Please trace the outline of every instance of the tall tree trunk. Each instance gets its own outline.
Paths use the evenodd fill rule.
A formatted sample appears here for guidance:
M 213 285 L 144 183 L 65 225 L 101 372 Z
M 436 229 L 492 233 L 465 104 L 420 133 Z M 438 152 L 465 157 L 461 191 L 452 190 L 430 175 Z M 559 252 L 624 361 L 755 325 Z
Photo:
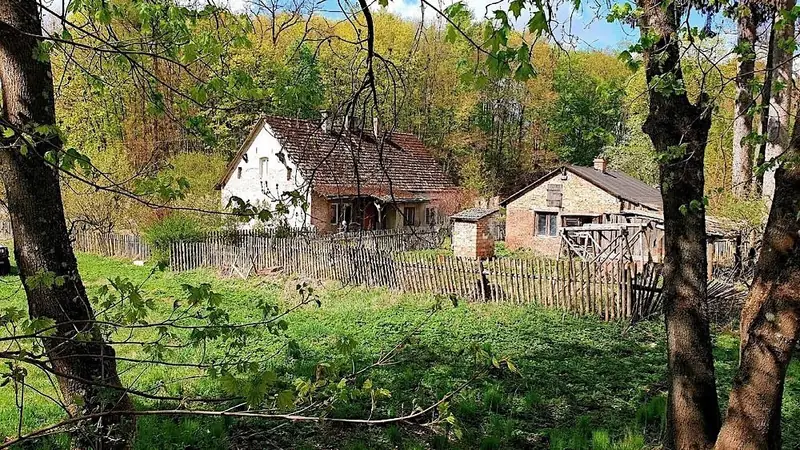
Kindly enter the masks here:
M 640 0 L 642 33 L 651 33 L 658 37 L 657 42 L 644 53 L 647 79 L 650 90 L 649 114 L 643 128 L 661 157 L 660 175 L 664 220 L 664 308 L 668 349 L 668 426 L 665 449 L 709 449 L 714 443 L 721 424 L 717 395 L 706 300 L 707 286 L 705 212 L 703 207 L 704 185 L 704 154 L 711 122 L 709 108 L 704 98 L 696 105 L 690 102 L 684 90 L 680 89 L 683 83 L 680 61 L 675 2 L 664 4 L 659 0 Z
M 771 51 L 773 55 L 774 68 L 772 76 L 772 87 L 767 135 L 768 141 L 765 152 L 765 160 L 767 164 L 773 163 L 765 173 L 762 190 L 762 196 L 768 203 L 772 200 L 775 190 L 775 173 L 776 165 L 773 160 L 779 157 L 788 149 L 791 100 L 791 94 L 793 90 L 793 52 L 787 48 L 787 43 L 793 42 L 795 26 L 793 21 L 784 21 L 781 14 L 776 14 L 773 26 L 775 30 L 775 37 Z M 795 5 L 795 0 L 782 0 L 779 4 L 779 11 L 791 11 Z
M 800 203 L 800 167 L 792 165 L 778 168 L 775 174 L 776 190 L 782 193 L 774 198 L 764 235 L 753 284 L 742 312 L 740 335 L 742 339 L 740 365 L 731 391 L 727 416 L 717 444 L 718 449 L 751 448 L 777 450 L 781 448 L 780 421 L 785 374 L 800 331 Z M 786 155 L 795 160 L 800 154 L 800 121 L 795 121 L 791 144 Z
M 774 20 L 771 20 L 770 30 L 767 55 L 766 69 L 763 86 L 761 93 L 761 102 L 760 109 L 761 113 L 760 122 L 760 134 L 765 137 L 768 134 L 771 98 L 771 92 L 773 73 L 773 66 L 774 56 L 773 52 L 775 37 L 775 33 Z M 758 146 L 756 155 L 754 156 L 755 168 L 760 168 L 765 162 L 765 154 L 768 142 L 765 140 Z M 752 189 L 758 194 L 763 193 L 763 187 L 764 173 L 760 170 L 754 170 Z
M 70 414 L 75 416 L 112 410 L 129 410 L 133 407 L 117 376 L 113 349 L 104 343 L 99 331 L 92 323 L 94 316 L 78 271 L 66 226 L 57 170 L 45 163 L 44 154 L 50 150 L 61 150 L 60 138 L 51 135 L 36 142 L 27 152 L 21 151 L 17 138 L 5 140 L 11 147 L 0 152 L 0 169 L 13 231 L 14 249 L 20 275 L 28 300 L 29 315 L 33 318 L 52 318 L 56 323 L 55 335 L 42 339 L 52 367 L 59 374 L 58 381 Z M 0 79 L 2 83 L 3 103 L 2 119 L 14 128 L 35 135 L 33 128 L 40 125 L 56 125 L 51 63 L 38 61 L 32 58 L 40 40 L 34 37 L 42 33 L 36 0 L 0 0 Z M 134 419 L 112 416 L 85 424 L 75 436 L 74 446 L 80 448 L 127 448 Z M 59 282 L 41 283 L 42 279 L 58 277 Z M 76 339 L 77 332 L 89 339 Z
M 757 19 L 754 9 L 749 2 L 744 2 L 739 5 L 738 16 L 738 48 L 741 53 L 739 56 L 738 71 L 736 79 L 737 95 L 734 106 L 733 143 L 732 186 L 734 194 L 740 198 L 747 197 L 750 193 L 751 188 L 753 153 L 754 147 L 752 139 L 748 139 L 753 131 L 753 118 L 752 109 L 754 102 L 752 91 L 752 83 L 754 78 L 755 60 L 755 47 L 757 36 Z

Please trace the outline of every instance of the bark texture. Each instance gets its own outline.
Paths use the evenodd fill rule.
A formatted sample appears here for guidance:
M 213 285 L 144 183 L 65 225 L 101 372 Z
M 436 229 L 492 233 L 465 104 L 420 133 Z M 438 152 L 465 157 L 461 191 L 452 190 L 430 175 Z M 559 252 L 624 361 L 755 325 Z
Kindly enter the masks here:
M 660 39 L 645 54 L 646 77 L 650 88 L 650 109 L 644 128 L 661 158 L 660 177 L 664 215 L 664 307 L 668 348 L 668 426 L 665 449 L 709 449 L 714 443 L 721 424 L 717 395 L 706 300 L 706 248 L 705 214 L 702 204 L 704 184 L 703 163 L 708 134 L 711 123 L 709 109 L 702 100 L 697 104 L 691 103 L 682 87 L 683 78 L 680 62 L 675 3 L 665 4 L 658 0 L 640 0 L 640 6 L 644 11 L 641 24 L 642 32 L 654 33 Z
M 736 81 L 737 94 L 734 106 L 733 141 L 732 176 L 732 186 L 734 194 L 741 199 L 750 195 L 753 166 L 753 156 L 754 146 L 752 140 L 747 139 L 753 131 L 753 118 L 752 109 L 754 102 L 752 91 L 752 83 L 754 78 L 755 60 L 755 46 L 757 38 L 757 18 L 754 10 L 749 2 L 744 2 L 739 6 L 738 33 L 738 46 L 742 52 L 739 56 Z
M 62 143 L 57 136 L 49 136 L 36 142 L 24 155 L 20 148 L 20 140 L 13 138 L 2 143 L 11 147 L 0 151 L 0 169 L 13 231 L 15 256 L 28 301 L 29 313 L 32 318 L 52 318 L 57 324 L 55 334 L 42 340 L 54 371 L 60 374 L 58 381 L 69 412 L 72 416 L 116 410 L 129 410 L 133 407 L 121 385 L 116 369 L 113 349 L 104 343 L 98 329 L 91 324 L 94 316 L 78 271 L 66 226 L 57 170 L 46 164 L 43 156 L 48 150 L 61 149 Z M 3 97 L 2 120 L 16 129 L 31 133 L 37 125 L 55 125 L 54 96 L 50 63 L 37 61 L 33 57 L 41 32 L 41 22 L 35 0 L 0 0 L 0 79 Z M 84 422 L 74 436 L 73 446 L 77 448 L 111 449 L 128 447 L 134 423 L 132 418 L 110 415 L 101 420 Z M 41 280 L 59 276 L 64 284 Z M 74 339 L 80 332 L 86 339 Z
M 780 14 L 776 14 L 773 25 L 775 36 L 771 50 L 773 63 L 770 106 L 769 111 L 767 134 L 767 143 L 764 156 L 766 162 L 771 168 L 764 173 L 762 189 L 762 197 L 770 204 L 775 191 L 775 173 L 776 167 L 774 160 L 785 153 L 789 145 L 789 128 L 791 104 L 791 94 L 793 90 L 793 83 L 792 79 L 793 71 L 793 52 L 787 47 L 787 43 L 793 42 L 795 26 L 793 21 L 783 21 Z M 782 0 L 778 2 L 778 10 L 788 11 L 793 9 L 795 5 L 795 0 Z
M 780 423 L 785 374 L 800 332 L 800 215 L 800 167 L 794 164 L 776 169 L 775 175 L 777 195 L 773 200 L 756 269 L 753 285 L 743 309 L 740 334 L 742 338 L 740 365 L 732 388 L 726 419 L 717 443 L 717 449 L 735 449 L 744 448 L 777 450 L 781 448 Z M 792 143 L 786 155 L 793 161 L 799 156 L 800 122 L 795 121 Z

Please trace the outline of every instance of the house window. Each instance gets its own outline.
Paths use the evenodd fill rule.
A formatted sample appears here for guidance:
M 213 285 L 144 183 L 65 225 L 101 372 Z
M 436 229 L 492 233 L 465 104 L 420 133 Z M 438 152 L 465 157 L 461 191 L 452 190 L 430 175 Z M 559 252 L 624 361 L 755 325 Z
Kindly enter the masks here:
M 563 226 L 568 227 L 578 227 L 582 226 L 586 224 L 599 223 L 595 221 L 599 218 L 598 217 L 592 216 L 563 216 Z
M 264 180 L 267 176 L 268 160 L 268 158 L 264 157 L 259 159 L 260 180 Z
M 539 236 L 557 236 L 557 219 L 558 215 L 557 213 L 541 212 L 536 213 L 537 220 L 536 235 Z
M 291 181 L 292 177 L 292 168 L 287 167 L 286 170 L 287 170 L 287 174 L 286 179 L 287 181 Z
M 243 171 L 242 167 L 238 167 L 237 170 L 237 178 L 240 179 L 241 179 L 242 175 L 242 171 Z
M 415 217 L 416 208 L 407 206 L 408 207 L 404 207 L 403 212 L 404 224 L 407 225 L 414 225 L 416 224 Z
M 546 199 L 548 207 L 555 207 L 560 208 L 562 205 L 562 184 L 547 184 L 547 197 Z
M 425 223 L 430 226 L 437 224 L 436 223 L 436 209 L 433 207 L 426 207 L 425 212 Z
M 349 204 L 335 203 L 331 205 L 330 224 L 340 224 L 344 222 L 350 223 L 351 213 L 351 209 Z

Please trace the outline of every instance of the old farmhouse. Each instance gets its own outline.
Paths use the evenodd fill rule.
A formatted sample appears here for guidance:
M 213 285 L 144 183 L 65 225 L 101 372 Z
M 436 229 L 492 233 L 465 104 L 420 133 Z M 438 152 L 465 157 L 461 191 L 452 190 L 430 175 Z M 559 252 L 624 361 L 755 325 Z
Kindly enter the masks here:
M 370 230 L 432 225 L 455 212 L 459 206 L 459 192 L 420 140 L 410 133 L 381 132 L 376 121 L 367 129 L 351 119 L 336 123 L 326 117 L 319 121 L 267 116 L 260 118 L 235 156 L 217 185 L 224 205 L 234 196 L 252 204 L 275 209 L 279 205 L 284 205 L 281 221 L 292 228 L 311 228 L 320 232 L 332 232 L 345 230 Z M 289 202 L 297 192 L 303 201 Z

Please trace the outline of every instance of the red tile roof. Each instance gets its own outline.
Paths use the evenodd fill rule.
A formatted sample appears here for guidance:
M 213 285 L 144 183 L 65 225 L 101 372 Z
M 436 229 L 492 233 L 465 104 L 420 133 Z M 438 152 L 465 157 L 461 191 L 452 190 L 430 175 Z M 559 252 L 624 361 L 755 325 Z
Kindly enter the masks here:
M 266 124 L 298 167 L 303 177 L 309 180 L 313 189 L 334 193 L 333 187 L 341 188 L 342 192 L 367 191 L 380 192 L 384 194 L 405 191 L 421 192 L 451 189 L 455 187 L 422 142 L 412 134 L 396 132 L 375 138 L 371 132 L 322 132 L 320 121 L 315 121 L 269 116 L 260 119 L 256 126 L 257 131 Z M 258 133 L 254 130 L 231 163 L 219 186 L 224 185 L 237 165 L 240 158 Z

